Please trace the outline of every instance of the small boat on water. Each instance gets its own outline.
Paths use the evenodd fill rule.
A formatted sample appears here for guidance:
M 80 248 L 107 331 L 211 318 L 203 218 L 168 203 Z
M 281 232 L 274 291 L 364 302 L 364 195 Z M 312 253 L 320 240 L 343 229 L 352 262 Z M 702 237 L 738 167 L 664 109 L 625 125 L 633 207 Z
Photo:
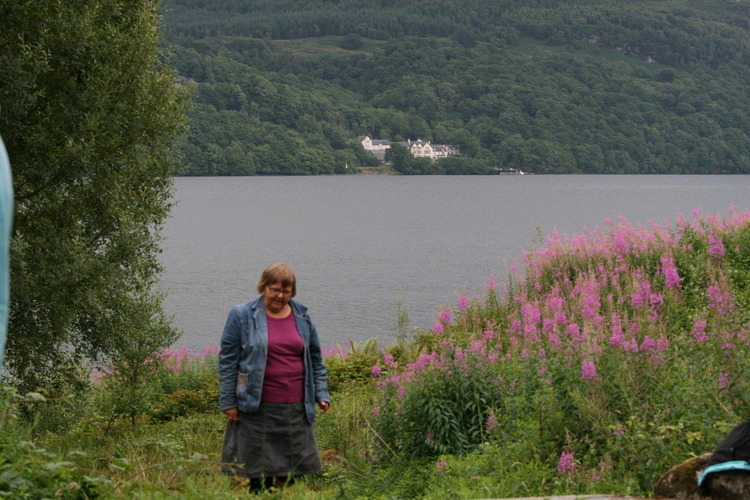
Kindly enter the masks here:
M 501 169 L 503 168 L 496 167 L 495 169 L 498 174 L 501 175 L 525 175 L 523 171 L 519 169 L 510 168 L 506 169 Z

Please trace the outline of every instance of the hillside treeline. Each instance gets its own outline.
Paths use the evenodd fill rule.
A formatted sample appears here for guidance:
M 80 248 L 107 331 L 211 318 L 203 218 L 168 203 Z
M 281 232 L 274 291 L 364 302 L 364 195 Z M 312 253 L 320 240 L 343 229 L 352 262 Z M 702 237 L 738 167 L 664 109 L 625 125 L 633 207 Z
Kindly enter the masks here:
M 185 163 L 180 173 L 190 175 L 290 175 L 342 173 L 377 164 L 374 157 L 363 150 L 355 138 L 361 135 L 394 141 L 419 138 L 459 146 L 465 157 L 418 169 L 412 165 L 408 173 L 489 173 L 496 167 L 543 173 L 750 173 L 750 6 L 731 1 L 685 2 L 538 1 L 534 2 L 476 0 L 402 3 L 394 1 L 227 1 L 165 0 L 164 31 L 175 68 L 194 92 L 195 104 L 189 115 L 191 133 L 181 146 Z

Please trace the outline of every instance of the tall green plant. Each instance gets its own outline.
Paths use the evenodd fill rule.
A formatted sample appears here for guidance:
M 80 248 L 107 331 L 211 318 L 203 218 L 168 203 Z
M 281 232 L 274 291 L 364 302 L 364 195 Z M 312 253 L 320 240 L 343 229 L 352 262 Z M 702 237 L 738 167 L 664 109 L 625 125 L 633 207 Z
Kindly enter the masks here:
M 122 415 L 129 417 L 134 424 L 135 418 L 151 407 L 157 395 L 155 384 L 151 381 L 163 367 L 164 359 L 161 355 L 165 346 L 170 345 L 176 340 L 176 332 L 167 322 L 161 313 L 157 302 L 148 302 L 147 297 L 121 306 L 128 321 L 123 325 L 125 329 L 119 343 L 113 349 L 111 372 L 104 380 L 106 390 L 102 399 L 103 410 L 109 413 L 110 421 Z M 145 308 L 144 303 L 150 307 Z
M 380 416 L 376 421 L 376 428 L 390 448 L 398 450 L 410 457 L 426 457 L 444 454 L 464 454 L 488 438 L 488 422 L 494 416 L 504 413 L 505 406 L 502 388 L 497 382 L 497 371 L 473 360 L 458 361 L 454 360 L 441 364 L 439 368 L 426 367 L 417 380 L 404 386 L 388 385 L 379 409 Z
M 104 496 L 105 490 L 102 486 L 108 482 L 103 478 L 91 477 L 73 466 L 71 462 L 53 452 L 36 446 L 32 439 L 33 428 L 25 421 L 19 422 L 17 415 L 17 404 L 29 399 L 44 400 L 38 393 L 22 397 L 12 388 L 3 385 L 0 389 L 0 454 L 0 496 L 18 499 L 58 498 L 65 499 L 91 499 Z

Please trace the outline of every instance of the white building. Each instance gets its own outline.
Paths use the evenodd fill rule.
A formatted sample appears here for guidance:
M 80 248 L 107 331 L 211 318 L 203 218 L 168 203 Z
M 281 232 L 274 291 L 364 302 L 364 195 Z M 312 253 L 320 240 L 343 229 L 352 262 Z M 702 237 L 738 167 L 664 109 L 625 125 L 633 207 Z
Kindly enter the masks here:
M 418 139 L 415 141 L 408 140 L 405 142 L 397 142 L 396 144 L 406 147 L 414 157 L 428 157 L 435 161 L 441 158 L 452 156 L 460 156 L 460 152 L 458 147 L 444 144 L 434 145 L 428 141 L 424 141 Z M 365 150 L 369 151 L 383 161 L 386 150 L 391 147 L 391 143 L 386 140 L 374 140 L 367 136 L 360 136 L 358 139 L 362 144 Z

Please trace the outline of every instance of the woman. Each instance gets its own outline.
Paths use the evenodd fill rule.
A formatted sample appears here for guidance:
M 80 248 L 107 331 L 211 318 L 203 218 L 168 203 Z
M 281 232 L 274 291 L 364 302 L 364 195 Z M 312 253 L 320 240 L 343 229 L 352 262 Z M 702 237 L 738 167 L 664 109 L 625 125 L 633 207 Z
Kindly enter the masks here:
M 322 468 L 312 424 L 315 417 L 315 402 L 319 405 L 321 413 L 326 413 L 330 404 L 326 369 L 323 362 L 317 331 L 307 313 L 307 308 L 292 299 L 296 294 L 296 280 L 292 269 L 284 263 L 275 263 L 264 271 L 257 286 L 260 297 L 250 302 L 236 306 L 230 312 L 221 340 L 219 360 L 220 392 L 219 406 L 228 419 L 222 454 L 222 473 L 249 478 L 252 492 L 271 486 L 279 487 L 292 482 L 294 477 L 320 472 Z

